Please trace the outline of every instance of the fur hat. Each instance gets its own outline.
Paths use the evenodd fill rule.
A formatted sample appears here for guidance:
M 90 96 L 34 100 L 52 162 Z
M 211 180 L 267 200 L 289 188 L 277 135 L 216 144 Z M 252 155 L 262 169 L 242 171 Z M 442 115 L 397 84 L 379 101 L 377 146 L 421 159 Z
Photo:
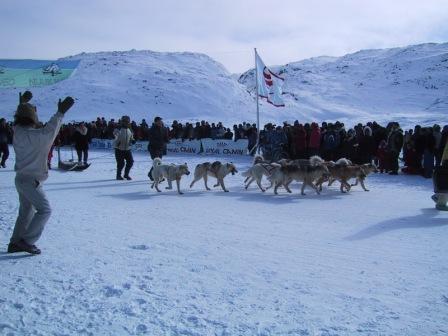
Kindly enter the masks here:
M 372 136 L 372 130 L 369 126 L 365 126 L 363 130 L 363 134 L 366 136 Z
M 125 115 L 123 116 L 122 117 L 120 121 L 121 123 L 122 128 L 123 127 L 129 127 L 130 123 L 130 117 L 126 115 Z
M 23 103 L 19 104 L 16 111 L 15 116 L 16 119 L 27 119 L 31 120 L 36 124 L 39 122 L 38 119 L 35 106 L 29 103 Z

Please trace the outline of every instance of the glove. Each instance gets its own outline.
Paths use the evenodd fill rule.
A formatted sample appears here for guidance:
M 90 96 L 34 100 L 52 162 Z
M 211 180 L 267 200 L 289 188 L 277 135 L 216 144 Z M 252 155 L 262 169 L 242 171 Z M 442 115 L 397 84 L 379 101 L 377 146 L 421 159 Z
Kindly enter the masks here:
M 31 100 L 33 96 L 31 92 L 29 91 L 25 91 L 23 94 L 23 96 L 21 92 L 19 92 L 19 103 L 27 103 Z
M 62 102 L 60 98 L 58 104 L 58 112 L 64 114 L 72 107 L 74 103 L 74 99 L 71 97 L 66 97 Z

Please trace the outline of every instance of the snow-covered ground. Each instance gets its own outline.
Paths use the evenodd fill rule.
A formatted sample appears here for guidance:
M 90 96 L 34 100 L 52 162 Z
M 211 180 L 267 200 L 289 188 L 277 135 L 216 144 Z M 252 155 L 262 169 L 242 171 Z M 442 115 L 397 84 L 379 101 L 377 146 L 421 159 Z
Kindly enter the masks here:
M 44 252 L 39 256 L 5 253 L 17 212 L 18 201 L 14 185 L 13 159 L 8 162 L 8 168 L 0 170 L 0 289 L 0 335 L 343 335 L 447 335 L 448 329 L 448 214 L 436 211 L 431 198 L 432 181 L 413 176 L 370 175 L 366 183 L 371 191 L 366 193 L 357 187 L 348 194 L 341 194 L 336 185 L 317 196 L 309 189 L 306 196 L 299 196 L 296 184 L 293 196 L 283 191 L 279 196 L 253 188 L 245 192 L 240 174 L 226 178 L 229 194 L 217 189 L 206 193 L 201 182 L 188 191 L 191 175 L 181 182 L 186 194 L 180 196 L 174 191 L 155 192 L 150 190 L 146 175 L 150 165 L 150 159 L 144 153 L 135 153 L 136 162 L 132 171 L 133 181 L 114 181 L 115 163 L 112 152 L 92 151 L 92 167 L 83 173 L 53 170 L 45 187 L 53 208 L 53 214 L 38 245 Z M 174 156 L 166 158 L 167 162 L 188 162 L 191 170 L 199 162 L 216 158 Z M 250 165 L 249 157 L 234 161 L 241 173 Z

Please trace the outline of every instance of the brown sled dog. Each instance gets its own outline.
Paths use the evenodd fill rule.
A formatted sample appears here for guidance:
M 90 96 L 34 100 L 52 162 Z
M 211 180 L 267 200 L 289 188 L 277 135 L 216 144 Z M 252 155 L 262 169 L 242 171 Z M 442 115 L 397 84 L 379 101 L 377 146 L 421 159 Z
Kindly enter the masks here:
M 369 174 L 378 172 L 378 170 L 375 164 L 371 163 L 368 163 L 360 165 L 363 171 L 365 176 L 358 176 L 354 184 L 351 184 L 351 187 L 356 186 L 358 185 L 358 181 L 365 192 L 370 190 L 366 188 L 364 183 L 365 179 Z
M 330 173 L 329 186 L 336 180 L 341 183 L 340 187 L 340 191 L 345 194 L 344 187 L 347 191 L 350 191 L 351 187 L 348 181 L 353 178 L 364 180 L 366 176 L 365 172 L 361 166 L 351 164 L 351 161 L 343 158 L 335 162 L 330 161 L 326 163 L 327 166 Z M 322 189 L 322 184 L 326 181 L 325 178 L 320 178 L 316 183 L 320 191 Z
M 289 185 L 293 180 L 298 181 L 303 181 L 300 194 L 305 195 L 304 191 L 306 186 L 307 185 L 313 188 L 317 194 L 321 193 L 313 182 L 320 179 L 327 179 L 330 174 L 328 169 L 321 158 L 317 156 L 313 156 L 310 160 L 293 161 L 282 165 L 279 169 L 275 170 L 270 178 L 271 182 L 275 184 L 274 193 L 277 194 L 277 190 L 280 185 L 284 186 L 286 190 L 290 193 Z

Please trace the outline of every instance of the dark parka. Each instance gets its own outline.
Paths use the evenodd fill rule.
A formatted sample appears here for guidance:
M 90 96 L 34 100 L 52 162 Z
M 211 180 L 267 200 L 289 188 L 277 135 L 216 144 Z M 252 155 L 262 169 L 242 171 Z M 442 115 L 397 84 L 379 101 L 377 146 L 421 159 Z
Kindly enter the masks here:
M 87 128 L 85 127 L 83 128 L 77 127 L 73 135 L 72 139 L 75 145 L 75 149 L 78 150 L 84 150 L 88 149 L 89 145 L 89 141 L 90 139 Z
M 157 157 L 161 158 L 165 152 L 166 146 L 169 140 L 168 137 L 168 133 L 165 127 L 161 127 L 155 124 L 153 124 L 149 131 L 149 139 L 148 150 L 150 153 L 152 159 Z

